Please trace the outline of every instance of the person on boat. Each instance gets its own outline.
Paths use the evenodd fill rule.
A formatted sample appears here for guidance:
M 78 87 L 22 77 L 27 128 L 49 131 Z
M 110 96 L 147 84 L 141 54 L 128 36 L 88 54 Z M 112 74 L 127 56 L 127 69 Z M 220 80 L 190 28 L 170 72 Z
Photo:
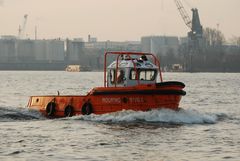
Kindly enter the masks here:
M 124 71 L 122 70 L 120 70 L 120 72 L 117 78 L 117 84 L 120 84 L 124 82 Z
M 142 55 L 140 58 L 141 61 L 147 61 L 148 60 L 146 56 L 147 55 Z

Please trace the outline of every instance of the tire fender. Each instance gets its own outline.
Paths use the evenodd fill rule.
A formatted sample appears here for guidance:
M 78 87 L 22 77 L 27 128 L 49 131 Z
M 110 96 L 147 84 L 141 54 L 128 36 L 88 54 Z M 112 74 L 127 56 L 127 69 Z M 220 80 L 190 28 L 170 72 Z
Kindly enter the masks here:
M 73 106 L 69 105 L 68 104 L 65 108 L 64 113 L 65 117 L 72 117 L 73 115 L 74 110 L 72 109 L 74 109 Z
M 54 115 L 56 111 L 56 103 L 54 102 L 49 102 L 46 107 L 46 112 L 47 116 L 54 116 Z
M 89 115 L 93 112 L 93 108 L 91 103 L 88 102 L 84 104 L 82 108 L 82 115 Z

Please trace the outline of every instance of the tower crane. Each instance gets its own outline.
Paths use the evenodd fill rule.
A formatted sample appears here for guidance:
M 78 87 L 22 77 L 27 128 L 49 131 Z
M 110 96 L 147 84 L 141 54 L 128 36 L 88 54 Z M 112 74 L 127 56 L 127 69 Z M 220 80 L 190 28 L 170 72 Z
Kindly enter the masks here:
M 25 35 L 25 31 L 27 22 L 28 15 L 26 14 L 25 13 L 23 22 L 22 26 L 19 26 L 18 34 L 18 38 L 21 39 L 23 39 Z

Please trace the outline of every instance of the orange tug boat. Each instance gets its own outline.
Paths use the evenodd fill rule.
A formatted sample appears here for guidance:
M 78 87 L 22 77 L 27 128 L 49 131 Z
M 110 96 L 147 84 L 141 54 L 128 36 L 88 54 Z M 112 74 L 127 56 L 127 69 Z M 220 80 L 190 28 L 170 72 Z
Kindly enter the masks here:
M 181 97 L 187 93 L 182 89 L 186 86 L 182 82 L 172 81 L 163 82 L 162 75 L 160 68 L 160 62 L 152 53 L 128 52 L 106 52 L 104 56 L 104 87 L 96 87 L 91 90 L 85 95 L 59 95 L 35 96 L 31 96 L 28 103 L 28 108 L 37 110 L 47 117 L 51 118 L 66 117 L 70 117 L 76 115 L 104 114 L 124 110 L 146 111 L 154 109 L 165 109 L 178 110 Z M 115 60 L 107 67 L 107 59 Z M 159 74 L 160 82 L 157 82 Z

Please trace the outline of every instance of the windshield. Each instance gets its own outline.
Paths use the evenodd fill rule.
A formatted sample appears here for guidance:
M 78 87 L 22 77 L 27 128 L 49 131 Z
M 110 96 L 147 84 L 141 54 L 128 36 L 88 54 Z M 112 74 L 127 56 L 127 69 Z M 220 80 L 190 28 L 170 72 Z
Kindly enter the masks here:
M 137 75 L 136 72 L 133 68 L 130 73 L 130 80 L 137 80 L 138 77 L 140 81 L 141 80 L 151 81 L 155 80 L 157 73 L 158 72 L 154 69 L 137 69 Z

